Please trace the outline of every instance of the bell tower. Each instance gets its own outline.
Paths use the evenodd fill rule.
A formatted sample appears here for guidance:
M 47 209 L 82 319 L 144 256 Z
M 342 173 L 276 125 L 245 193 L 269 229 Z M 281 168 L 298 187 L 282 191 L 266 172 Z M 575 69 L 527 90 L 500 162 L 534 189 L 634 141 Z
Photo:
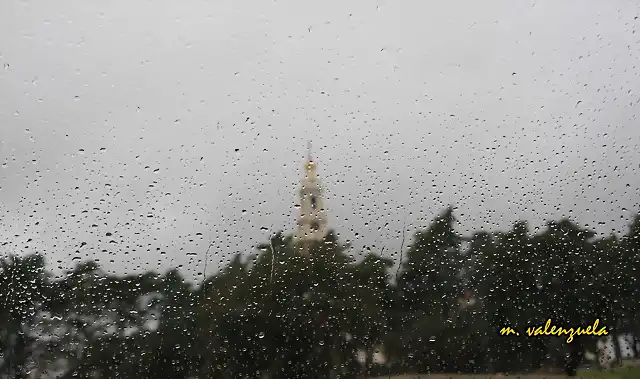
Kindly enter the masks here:
M 328 232 L 328 228 L 326 214 L 326 209 L 322 198 L 323 190 L 322 185 L 317 176 L 316 163 L 313 159 L 311 153 L 311 142 L 308 142 L 308 157 L 304 164 L 304 177 L 302 180 L 299 193 L 300 197 L 300 215 L 297 222 L 298 228 L 296 235 L 296 239 L 301 245 L 302 251 L 305 255 L 309 253 L 309 245 L 312 243 L 322 241 Z

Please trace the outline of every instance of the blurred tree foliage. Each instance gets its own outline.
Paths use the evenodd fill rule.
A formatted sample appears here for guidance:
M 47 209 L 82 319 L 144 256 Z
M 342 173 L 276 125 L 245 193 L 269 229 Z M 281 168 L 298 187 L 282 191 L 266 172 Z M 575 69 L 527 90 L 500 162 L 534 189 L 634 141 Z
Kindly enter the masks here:
M 597 317 L 615 335 L 630 335 L 635 356 L 640 338 L 640 216 L 636 216 L 626 234 L 596 239 L 593 233 L 566 219 L 550 223 L 534 236 L 525 222 L 518 222 L 508 232 L 478 232 L 463 238 L 455 230 L 454 208 L 448 208 L 423 230 L 417 230 L 400 263 L 372 251 L 363 252 L 358 260 L 348 253 L 350 247 L 340 243 L 333 232 L 311 248 L 309 256 L 301 255 L 292 237 L 279 232 L 259 247 L 254 255 L 237 254 L 226 266 L 197 286 L 185 280 L 179 271 L 122 276 L 107 274 L 93 261 L 84 262 L 57 278 L 48 272 L 42 255 L 10 256 L 0 260 L 0 377 L 9 379 L 50 377 L 87 378 L 349 378 L 417 372 L 533 372 L 545 367 L 558 367 L 573 376 L 586 351 L 596 352 L 597 337 L 580 336 L 571 344 L 559 343 L 559 337 L 500 337 L 499 329 L 510 325 L 524 333 L 527 326 L 543 324 L 549 317 L 557 326 L 591 325 Z M 383 351 L 387 363 L 376 363 L 374 357 L 377 350 Z M 620 358 L 620 344 L 614 344 Z

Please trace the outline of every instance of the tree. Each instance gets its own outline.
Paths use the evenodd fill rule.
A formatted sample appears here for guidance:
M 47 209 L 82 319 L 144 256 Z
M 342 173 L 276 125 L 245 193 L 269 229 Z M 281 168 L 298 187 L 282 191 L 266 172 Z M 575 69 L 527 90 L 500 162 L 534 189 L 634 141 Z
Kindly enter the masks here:
M 603 318 L 604 314 L 597 315 L 598 310 L 603 312 L 603 308 L 593 307 L 598 305 L 599 293 L 595 289 L 599 286 L 595 280 L 597 267 L 593 263 L 597 257 L 590 241 L 594 236 L 593 232 L 582 228 L 566 218 L 557 222 L 549 222 L 545 231 L 536 237 L 533 243 L 537 253 L 535 261 L 538 271 L 541 287 L 545 292 L 545 302 L 540 308 L 552 317 L 554 324 L 569 327 L 592 324 L 595 318 Z M 568 375 L 575 376 L 576 369 L 582 360 L 585 348 L 595 343 L 594 338 L 587 336 L 575 337 L 575 342 L 568 345 L 569 349 L 568 358 L 565 362 L 565 370 Z
M 618 245 L 618 249 L 620 257 L 617 261 L 616 270 L 620 274 L 617 283 L 618 294 L 620 297 L 620 303 L 626 314 L 627 324 L 626 332 L 632 333 L 631 347 L 635 358 L 640 357 L 638 346 L 640 343 L 640 309 L 637 307 L 640 302 L 640 214 L 636 214 L 629 226 L 627 233 L 624 235 Z
M 417 234 L 400 269 L 397 287 L 390 282 L 389 270 L 394 262 L 370 251 L 359 261 L 354 260 L 347 245 L 341 244 L 333 231 L 323 240 L 309 246 L 308 255 L 302 255 L 293 237 L 280 232 L 258 247 L 257 254 L 237 254 L 228 264 L 197 287 L 187 281 L 176 268 L 162 275 L 150 271 L 140 275 L 108 275 L 93 261 L 81 262 L 58 278 L 46 272 L 44 260 L 40 255 L 10 256 L 0 260 L 0 378 L 38 377 L 55 370 L 59 378 L 156 378 L 185 379 L 189 377 L 234 378 L 317 378 L 380 375 L 380 368 L 372 363 L 373 352 L 381 343 L 389 360 L 388 373 L 532 371 L 549 362 L 561 368 L 574 377 L 586 350 L 594 350 L 596 338 L 578 335 L 570 345 L 557 337 L 535 338 L 499 336 L 500 327 L 511 326 L 521 330 L 551 318 L 554 325 L 566 327 L 590 325 L 597 318 L 614 334 L 629 333 L 640 336 L 638 273 L 640 269 L 640 215 L 633 219 L 626 234 L 595 239 L 594 233 L 566 219 L 550 222 L 540 234 L 531 236 L 526 222 L 518 222 L 505 232 L 478 232 L 472 235 L 466 254 L 460 254 L 461 237 L 455 233 L 453 211 L 449 208 Z M 459 303 L 461 292 L 472 293 L 474 304 Z M 357 360 L 357 352 L 365 352 L 364 366 Z
M 498 331 L 504 327 L 511 327 L 522 330 L 531 325 L 537 323 L 545 317 L 542 300 L 543 296 L 538 285 L 539 268 L 535 263 L 535 252 L 528 234 L 528 225 L 524 222 L 516 222 L 511 230 L 505 233 L 497 233 L 493 236 L 486 234 L 476 234 L 472 240 L 470 253 L 474 260 L 472 286 L 478 290 L 478 298 L 482 305 L 483 312 L 486 316 L 486 324 L 489 328 L 484 340 L 488 350 L 488 365 L 494 370 L 505 372 L 532 371 L 538 368 L 545 351 L 539 340 L 528 340 L 521 338 L 499 336 Z
M 393 264 L 392 260 L 382 258 L 370 251 L 362 261 L 351 266 L 353 281 L 351 285 L 353 292 L 353 299 L 359 300 L 353 307 L 356 314 L 359 313 L 360 322 L 354 323 L 353 338 L 358 348 L 363 350 L 365 354 L 365 360 L 364 369 L 365 375 L 371 375 L 373 357 L 376 347 L 381 346 L 390 326 L 389 311 L 392 305 L 393 288 L 390 283 L 389 270 Z
M 0 301 L 2 305 L 0 309 L 0 351 L 1 355 L 0 366 L 0 375 L 5 375 L 10 378 L 21 378 L 37 363 L 32 360 L 31 351 L 38 340 L 38 336 L 32 333 L 36 328 L 38 314 L 45 300 L 43 289 L 47 286 L 48 276 L 45 270 L 45 262 L 43 256 L 36 254 L 23 257 L 12 255 L 0 260 Z
M 409 360 L 408 365 L 417 369 L 436 370 L 439 364 L 429 359 L 427 355 L 436 356 L 443 355 L 429 348 L 430 354 L 425 348 L 434 344 L 427 344 L 437 333 L 441 333 L 450 317 L 450 313 L 456 305 L 456 300 L 462 287 L 460 277 L 462 266 L 462 257 L 459 250 L 461 238 L 454 229 L 455 220 L 452 207 L 449 207 L 433 221 L 427 230 L 416 232 L 413 243 L 408 249 L 406 262 L 402 262 L 401 273 L 398 280 L 399 291 L 401 298 L 401 305 L 405 315 L 399 336 L 406 344 L 405 355 L 414 358 Z
M 401 292 L 405 308 L 417 311 L 438 311 L 441 317 L 446 318 L 460 289 L 460 281 L 458 276 L 460 272 L 462 259 L 459 250 L 461 239 L 454 229 L 455 219 L 453 215 L 453 208 L 449 207 L 446 211 L 439 215 L 427 229 L 416 233 L 413 243 L 408 250 L 406 262 L 402 262 L 402 269 L 398 284 Z

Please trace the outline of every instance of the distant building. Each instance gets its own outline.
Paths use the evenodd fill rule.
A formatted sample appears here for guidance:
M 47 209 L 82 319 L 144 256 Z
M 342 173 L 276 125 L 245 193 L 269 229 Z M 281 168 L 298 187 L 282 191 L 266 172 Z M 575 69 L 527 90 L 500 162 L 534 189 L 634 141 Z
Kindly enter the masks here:
M 375 347 L 371 354 L 369 358 L 369 363 L 377 365 L 383 365 L 388 363 L 388 359 L 384 352 L 384 346 L 380 345 Z M 367 362 L 367 352 L 363 350 L 358 350 L 357 355 L 357 360 L 361 365 L 365 365 Z
M 309 247 L 311 243 L 322 241 L 329 231 L 328 227 L 326 211 L 323 199 L 323 187 L 317 175 L 317 166 L 311 155 L 311 145 L 309 144 L 307 159 L 304 164 L 304 176 L 302 180 L 299 193 L 300 197 L 300 214 L 297 222 L 298 228 L 295 237 L 296 241 L 302 249 L 302 253 L 306 255 L 309 251 Z

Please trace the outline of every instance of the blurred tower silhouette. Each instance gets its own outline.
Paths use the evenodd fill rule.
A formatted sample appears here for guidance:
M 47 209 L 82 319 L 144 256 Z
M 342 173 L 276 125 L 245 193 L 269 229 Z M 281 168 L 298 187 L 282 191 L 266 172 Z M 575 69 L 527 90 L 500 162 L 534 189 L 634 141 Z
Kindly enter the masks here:
M 316 164 L 311 155 L 311 141 L 308 144 L 308 157 L 304 164 L 305 175 L 301 183 L 300 193 L 300 215 L 297 222 L 298 228 L 295 237 L 305 255 L 309 254 L 309 247 L 312 243 L 322 241 L 328 232 L 328 228 L 326 216 L 326 211 L 322 197 L 323 190 L 321 183 L 317 177 Z

